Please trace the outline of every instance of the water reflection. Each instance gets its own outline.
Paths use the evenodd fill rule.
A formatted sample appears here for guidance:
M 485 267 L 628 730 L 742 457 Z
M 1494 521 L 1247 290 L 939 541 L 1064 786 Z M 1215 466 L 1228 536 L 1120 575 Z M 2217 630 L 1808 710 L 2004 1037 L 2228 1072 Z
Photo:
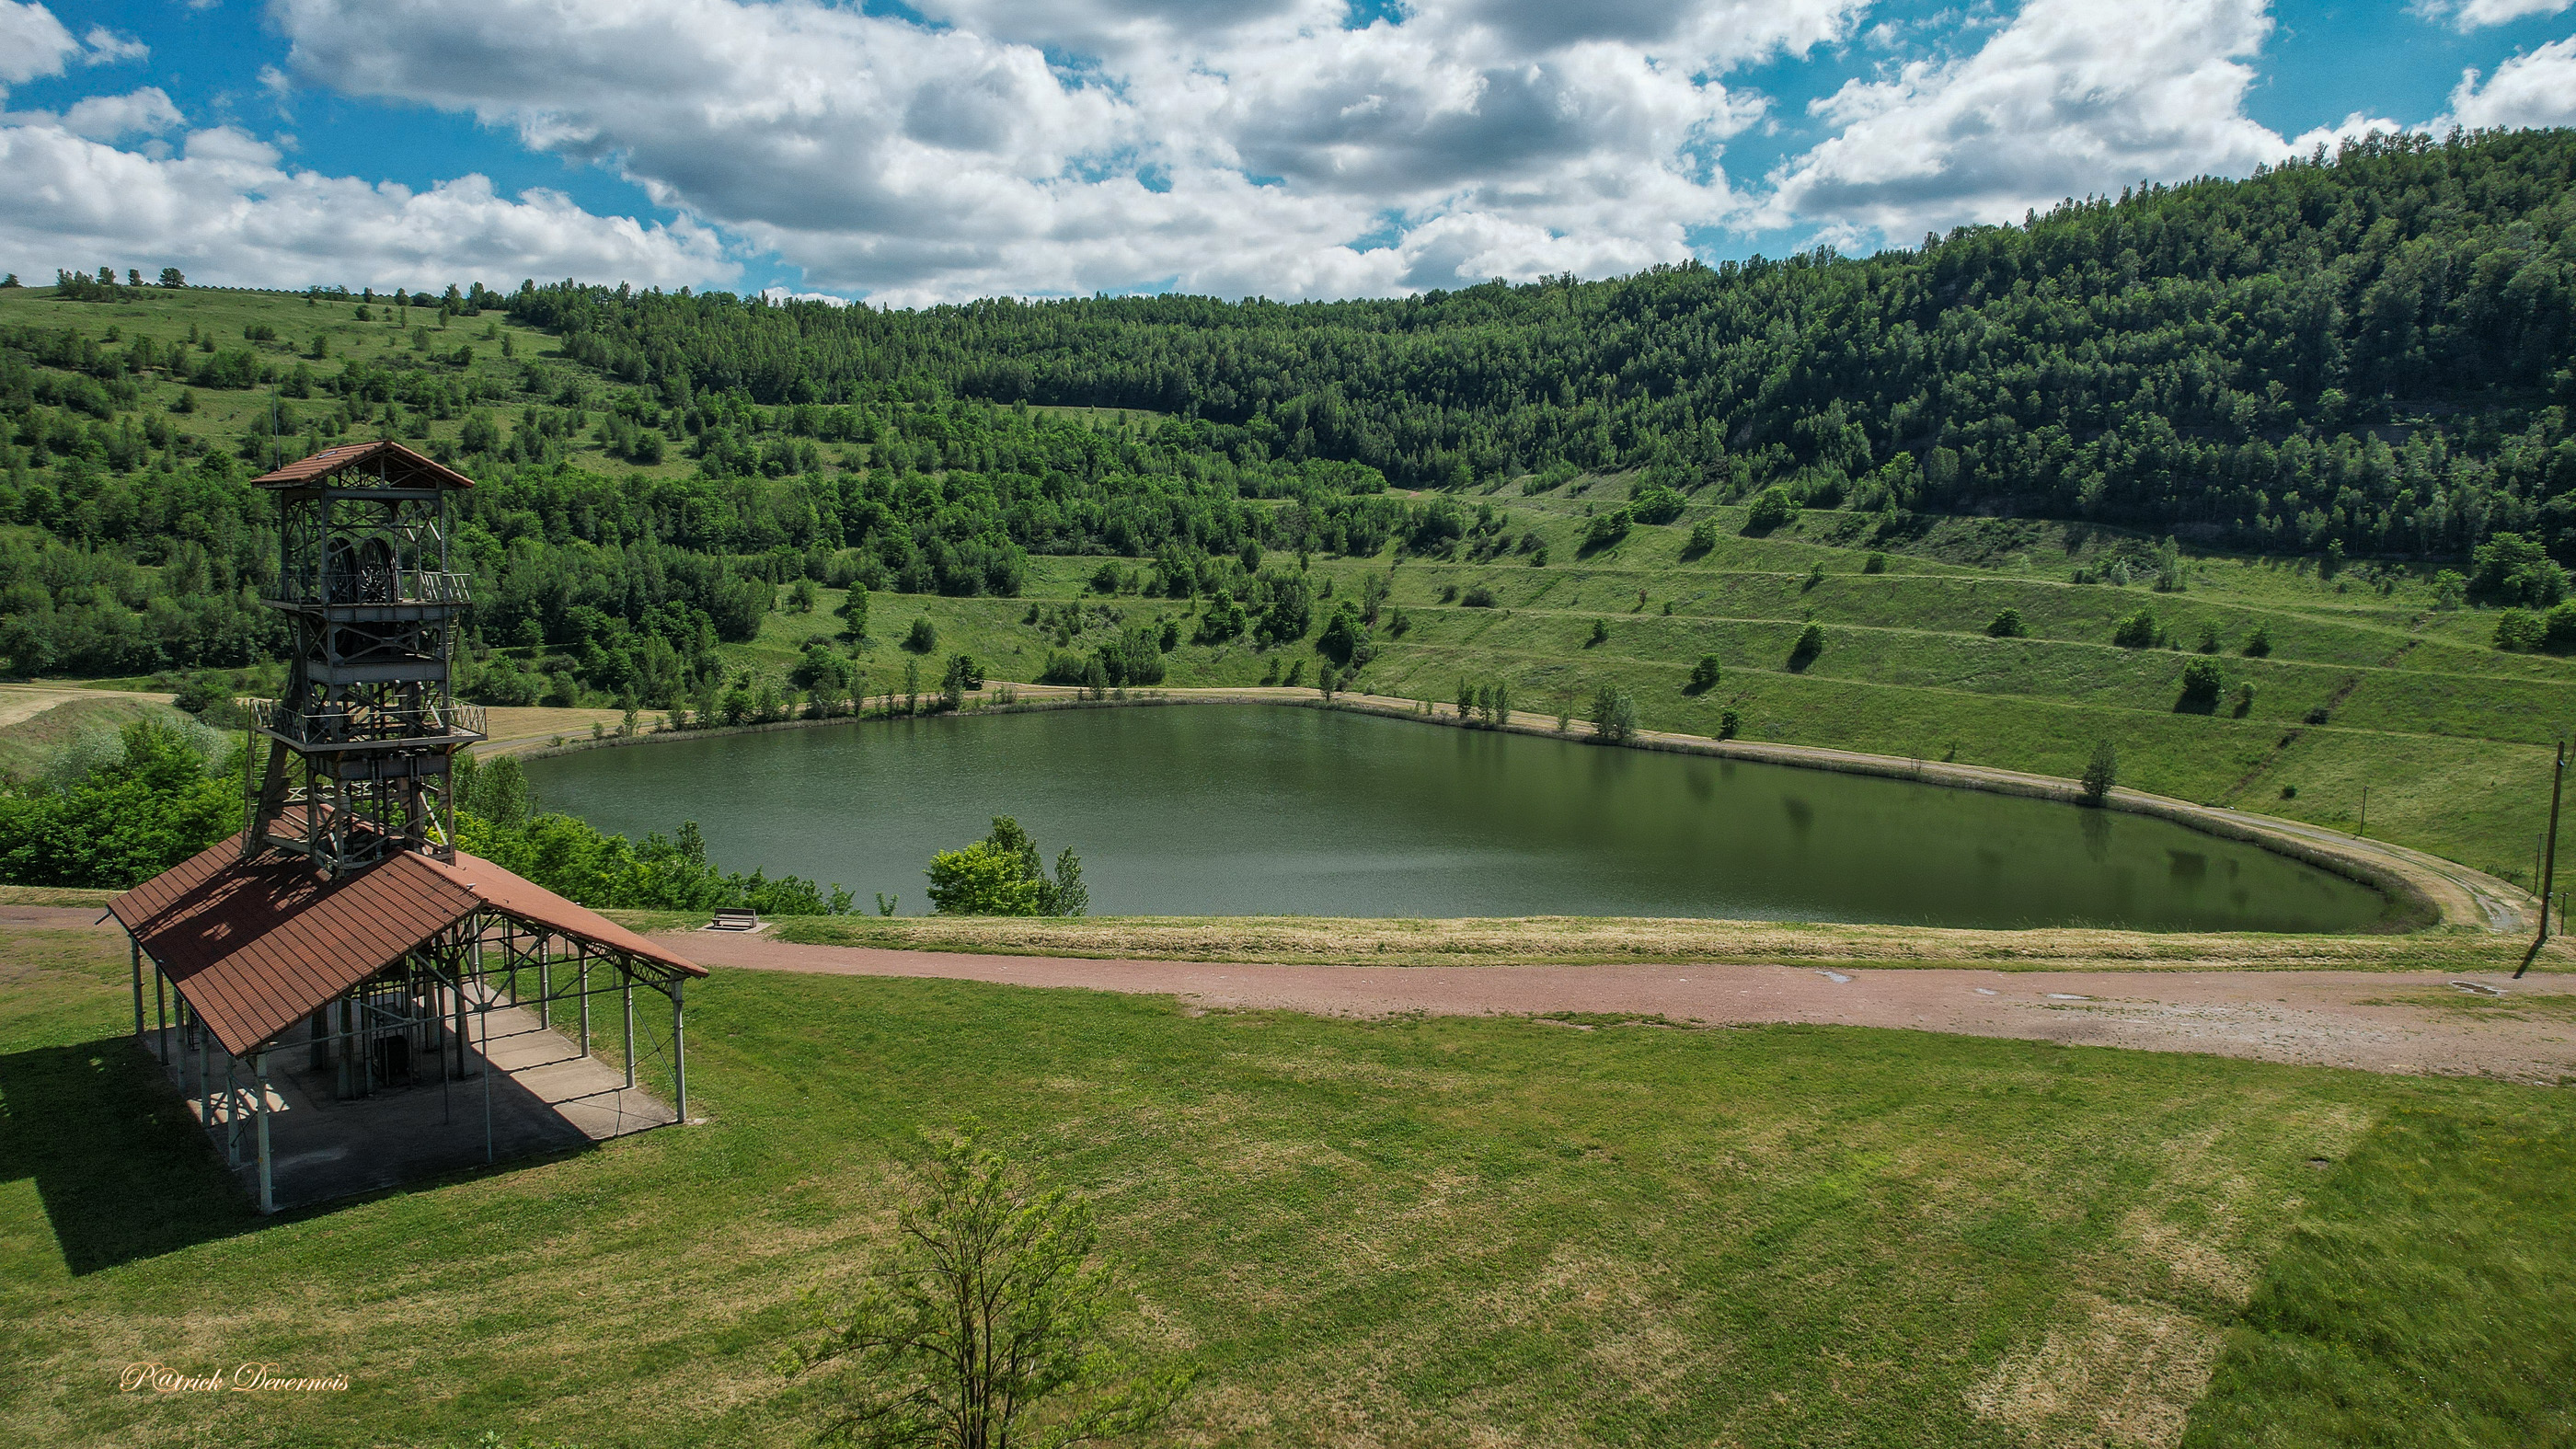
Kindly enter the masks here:
M 1189 706 L 876 723 L 583 752 L 530 764 L 543 801 L 631 835 L 697 818 L 719 860 L 895 893 L 917 911 L 928 855 L 982 835 L 991 814 L 1016 814 L 1049 852 L 1069 843 L 1081 851 L 1095 910 L 1103 913 L 1407 915 L 1607 914 L 1881 921 L 1955 925 L 2121 924 L 2153 929 L 2363 929 L 2382 909 L 2375 892 L 2287 858 L 2154 819 L 1896 780 L 1634 751 L 1301 709 Z

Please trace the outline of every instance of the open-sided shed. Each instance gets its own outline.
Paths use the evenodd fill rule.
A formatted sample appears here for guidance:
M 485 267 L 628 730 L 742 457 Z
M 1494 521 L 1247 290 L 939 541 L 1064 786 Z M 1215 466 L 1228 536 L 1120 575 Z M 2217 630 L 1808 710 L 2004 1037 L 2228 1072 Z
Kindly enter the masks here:
M 533 1010 L 544 1027 L 562 1010 L 585 1059 L 591 1055 L 597 998 L 612 998 L 622 1033 L 626 1088 L 635 1088 L 637 987 L 667 1001 L 675 1120 L 687 1120 L 683 984 L 706 970 L 659 944 L 480 858 L 458 852 L 452 862 L 408 850 L 334 876 L 299 853 L 265 847 L 246 854 L 238 837 L 207 850 L 117 899 L 110 908 L 133 941 L 135 1031 L 167 1066 L 192 1083 L 201 1118 L 235 1163 L 253 1159 L 261 1209 L 273 1212 L 278 1199 L 272 1150 L 273 1056 L 293 1048 L 305 1051 L 301 1069 L 337 1099 L 353 1099 L 426 1079 L 483 1079 L 487 1158 L 492 1081 L 488 1050 L 493 1012 Z

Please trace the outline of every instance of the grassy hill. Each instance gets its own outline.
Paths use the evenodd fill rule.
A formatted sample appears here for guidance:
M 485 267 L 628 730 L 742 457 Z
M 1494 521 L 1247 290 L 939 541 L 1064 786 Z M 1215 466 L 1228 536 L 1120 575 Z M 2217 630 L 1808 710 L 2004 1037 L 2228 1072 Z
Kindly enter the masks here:
M 950 652 L 971 652 L 996 679 L 1036 679 L 1051 652 L 1091 650 L 1138 622 L 1175 621 L 1182 644 L 1166 658 L 1167 684 L 1240 684 L 1315 676 L 1315 630 L 1375 572 L 1389 588 L 1360 688 L 1447 700 L 1463 680 L 1508 682 L 1522 708 L 1583 710 L 1604 684 L 1632 691 L 1645 726 L 1716 735 L 1730 713 L 1744 737 L 2074 775 L 2102 740 L 2119 748 L 2124 784 L 2349 829 L 2380 835 L 2526 882 L 2546 807 L 2548 746 L 2576 704 L 2576 661 L 2493 649 L 2493 613 L 2437 600 L 2429 565 L 2357 562 L 2328 577 L 2321 559 L 2182 552 L 2183 590 L 2156 593 L 2155 539 L 2113 529 L 2030 520 L 1811 509 L 1758 536 L 1717 487 L 1695 493 L 1682 517 L 1587 554 L 1587 523 L 1627 501 L 1631 476 L 1499 479 L 1465 495 L 1468 536 L 1428 556 L 1391 543 L 1361 557 L 1316 553 L 1298 562 L 1318 596 L 1307 637 L 1275 648 L 1190 642 L 1208 600 L 1146 597 L 1147 557 L 1033 556 L 1016 597 L 873 593 L 868 637 L 846 642 L 872 692 L 895 686 L 907 657 L 899 643 L 917 616 L 937 628 L 929 678 Z M 345 436 L 392 435 L 453 453 L 472 419 L 510 414 L 552 449 L 544 477 L 594 476 L 629 492 L 693 480 L 700 466 L 677 449 L 646 465 L 571 422 L 621 395 L 621 380 L 563 357 L 552 339 L 500 315 L 454 316 L 339 298 L 191 289 L 80 303 L 27 289 L 0 292 L 0 326 L 178 350 L 248 349 L 274 377 L 360 365 L 384 369 L 434 404 L 371 412 L 365 425 L 328 392 L 290 399 L 291 380 L 253 388 L 186 387 L 167 371 L 135 374 L 136 403 L 101 428 L 173 431 L 119 479 L 135 495 L 179 485 L 191 457 L 301 452 Z M 716 646 L 724 668 L 782 681 L 809 639 L 838 639 L 843 589 L 823 588 L 811 612 L 770 611 L 747 636 Z M 1163 421 L 1146 413 L 1039 408 L 1020 415 L 1133 440 Z M 2207 636 L 2226 685 L 2213 713 L 2178 709 L 2181 674 Z M 884 443 L 849 441 L 821 451 L 807 480 L 882 472 Z M 2113 634 L 2142 609 L 2171 647 L 2119 648 Z M 477 653 L 569 662 L 554 642 L 497 649 L 487 639 Z M 1688 689 L 1693 664 L 1712 654 L 1722 670 L 1715 688 Z M 1811 622 L 1824 640 L 1813 660 L 1792 661 L 1793 643 Z M 2003 610 L 2017 610 L 2025 637 L 1989 636 Z M 1104 560 L 1124 564 L 1124 588 L 1094 586 Z M 610 705 L 614 697 L 567 679 L 579 704 Z M 1716 534 L 1705 553 L 1685 546 L 1704 519 Z M 1248 499 L 1253 515 L 1301 503 Z M 2249 658 L 2244 645 L 2259 629 L 2270 652 Z M 71 370 L 38 364 L 32 376 L 70 378 Z M 273 407 L 281 436 L 263 443 Z

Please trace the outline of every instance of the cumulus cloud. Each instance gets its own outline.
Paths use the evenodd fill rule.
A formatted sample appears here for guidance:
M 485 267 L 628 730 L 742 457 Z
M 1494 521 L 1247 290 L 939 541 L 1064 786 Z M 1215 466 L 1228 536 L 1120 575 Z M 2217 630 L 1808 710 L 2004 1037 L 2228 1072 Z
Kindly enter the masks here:
M 1897 238 L 1971 221 L 2017 220 L 2023 211 L 2135 178 L 2172 179 L 2207 173 L 2241 172 L 2284 153 L 2282 138 L 2244 115 L 2241 102 L 2254 76 L 2242 59 L 2255 53 L 2272 26 L 2261 0 L 2172 0 L 2162 5 L 2114 6 L 2091 0 L 2034 0 L 1975 51 L 1950 61 L 1909 61 L 1878 80 L 1853 81 L 1809 108 L 1837 133 L 1779 169 L 1773 203 L 1776 218 L 1834 217 L 1855 231 Z
M 144 87 L 122 96 L 87 97 L 68 108 L 55 124 L 75 135 L 99 141 L 110 141 L 132 134 L 159 135 L 184 125 L 184 117 L 165 92 L 157 87 Z M 29 117 L 40 124 L 53 117 Z
M 2405 134 L 2414 129 L 2390 118 L 2373 116 L 2357 110 L 2335 125 L 2315 128 L 2291 139 L 2285 149 L 2294 156 L 2309 156 L 2320 146 L 2332 155 L 2344 141 L 2362 139 L 2374 133 L 2389 135 Z
M 2482 78 L 2476 69 L 2467 70 L 2450 96 L 2448 121 L 2470 129 L 2493 127 L 2546 127 L 2576 125 L 2576 36 L 2509 58 L 2498 66 L 2491 77 Z
M 102 27 L 92 27 L 84 40 L 77 40 L 45 4 L 0 0 L 0 87 L 63 73 L 69 61 L 91 66 L 147 57 L 148 46 L 124 38 Z
M 1422 0 L 1395 22 L 1348 29 L 1345 0 L 922 0 L 923 24 L 800 0 L 272 0 L 272 15 L 293 44 L 290 68 L 303 84 L 468 113 L 535 148 L 612 167 L 658 202 L 802 266 L 809 286 L 905 303 L 1001 292 L 1076 292 L 1170 283 L 1191 290 L 1333 296 L 1642 265 L 1683 256 L 1687 231 L 1743 212 L 1714 157 L 1761 109 L 1716 78 L 1734 64 L 1847 36 L 1867 0 L 1728 0 L 1707 4 Z
M 2447 20 L 2464 32 L 2540 15 L 2554 15 L 2567 9 L 2575 0 L 2426 0 L 2416 7 L 2417 12 L 2430 18 Z
M 67 57 L 77 54 L 80 48 L 70 33 L 44 5 L 0 0 L 0 84 L 16 84 L 41 76 L 59 74 Z
M 667 226 L 588 214 L 559 193 L 534 190 L 504 199 L 483 176 L 471 175 L 423 191 L 283 169 L 277 148 L 233 127 L 192 131 L 178 156 L 153 157 L 103 144 L 69 128 L 85 101 L 59 122 L 0 125 L 1 254 L 22 259 L 13 269 L 41 276 L 43 267 L 180 265 L 199 282 L 270 286 L 312 282 L 394 286 L 479 278 L 504 287 L 523 277 L 577 276 L 667 286 L 728 281 L 738 274 L 713 233 L 688 222 Z M 146 95 L 169 101 L 156 90 L 116 99 L 91 113 L 100 126 L 161 119 Z

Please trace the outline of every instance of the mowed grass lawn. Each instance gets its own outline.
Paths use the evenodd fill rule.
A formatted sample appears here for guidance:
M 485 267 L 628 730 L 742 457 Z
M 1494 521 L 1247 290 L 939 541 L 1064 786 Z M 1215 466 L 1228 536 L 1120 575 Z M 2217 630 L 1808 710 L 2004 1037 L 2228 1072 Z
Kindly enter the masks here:
M 890 1225 L 889 1168 L 917 1131 L 978 1115 L 1021 1156 L 1091 1195 L 1135 1289 L 1130 1328 L 1205 1369 L 1162 1442 L 1181 1444 L 2544 1444 L 2573 1442 L 2567 1386 L 2576 1370 L 2576 1296 L 2567 1291 L 2576 1136 L 2566 1092 L 1890 1032 L 1446 1019 L 1359 1023 L 1267 1014 L 1191 1014 L 1167 1000 L 944 983 L 720 973 L 691 998 L 692 1096 L 710 1122 L 263 1223 L 244 1209 L 120 1029 L 122 954 L 95 935 L 19 930 L 0 951 L 0 1435 L 9 1444 L 464 1445 L 485 1433 L 594 1445 L 794 1444 L 810 1436 L 822 1391 L 770 1371 L 802 1287 L 848 1282 Z M 264 1360 L 286 1374 L 347 1374 L 345 1394 L 120 1396 L 119 1367 L 144 1358 L 208 1371 Z

